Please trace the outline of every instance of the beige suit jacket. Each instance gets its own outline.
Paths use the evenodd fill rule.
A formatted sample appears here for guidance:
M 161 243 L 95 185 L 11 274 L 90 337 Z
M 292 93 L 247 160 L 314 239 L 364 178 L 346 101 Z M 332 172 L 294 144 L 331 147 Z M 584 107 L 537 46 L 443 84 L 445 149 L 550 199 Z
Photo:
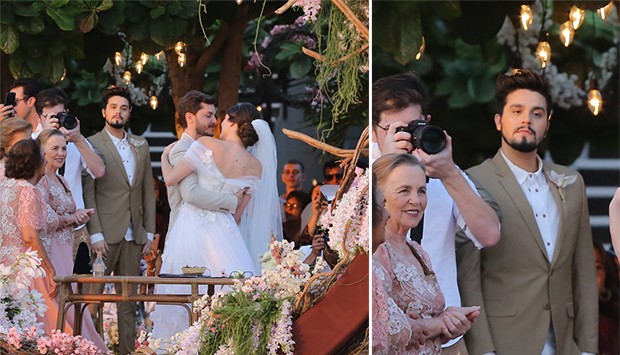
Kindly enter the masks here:
M 155 207 L 154 192 L 149 145 L 143 138 L 128 134 L 128 138 L 135 160 L 135 172 L 132 185 L 129 182 L 121 158 L 108 133 L 103 130 L 89 138 L 90 143 L 103 160 L 106 166 L 106 171 L 103 177 L 94 180 L 88 176 L 83 176 L 85 207 L 96 209 L 87 225 L 89 234 L 103 233 L 106 243 L 111 244 L 116 244 L 122 241 L 128 229 L 130 221 L 132 222 L 134 239 L 137 244 L 145 244 L 147 240 L 146 232 L 155 233 Z
M 237 199 L 234 195 L 221 193 L 216 191 L 206 190 L 199 186 L 197 173 L 193 172 L 183 179 L 178 185 L 168 187 L 168 198 L 171 209 L 170 220 L 169 224 L 170 228 L 174 225 L 179 208 L 182 202 L 186 202 L 199 208 L 207 210 L 219 211 L 229 213 L 233 213 L 237 205 Z M 173 147 L 170 152 L 169 157 L 171 165 L 175 166 L 183 157 L 191 145 L 194 141 L 189 135 L 183 134 L 178 142 Z
M 475 182 L 487 191 L 499 206 L 502 215 L 501 238 L 497 245 L 479 251 L 470 244 L 458 251 L 459 283 L 464 305 L 483 305 L 483 312 L 472 328 L 465 336 L 468 349 L 471 355 L 494 351 L 498 354 L 541 354 L 551 324 L 554 330 L 557 354 L 578 354 L 582 352 L 598 353 L 598 294 L 587 200 L 583 179 L 577 172 L 562 166 L 545 162 L 543 168 L 560 217 L 556 247 L 550 263 L 533 213 L 524 193 L 499 151 L 495 157 L 467 171 Z M 564 201 L 557 186 L 549 179 L 550 170 L 560 174 L 577 176 L 576 182 L 564 188 Z

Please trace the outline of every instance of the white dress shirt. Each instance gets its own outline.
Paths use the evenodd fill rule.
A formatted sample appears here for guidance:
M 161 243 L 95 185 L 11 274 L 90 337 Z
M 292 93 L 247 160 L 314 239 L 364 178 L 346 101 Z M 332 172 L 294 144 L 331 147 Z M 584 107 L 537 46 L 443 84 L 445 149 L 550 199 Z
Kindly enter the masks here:
M 65 169 L 64 176 L 68 183 L 77 209 L 83 209 L 84 207 L 82 180 L 82 171 L 86 171 L 94 180 L 95 177 L 90 170 L 82 158 L 81 154 L 73 142 L 67 142 L 67 157 L 65 163 Z M 85 140 L 88 145 L 92 148 L 89 142 Z

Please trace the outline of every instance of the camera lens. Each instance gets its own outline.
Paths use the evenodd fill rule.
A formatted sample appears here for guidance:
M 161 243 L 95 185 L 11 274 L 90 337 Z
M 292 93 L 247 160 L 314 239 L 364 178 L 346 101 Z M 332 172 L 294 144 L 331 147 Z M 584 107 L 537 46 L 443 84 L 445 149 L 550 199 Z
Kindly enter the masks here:
M 429 125 L 420 127 L 414 131 L 414 136 L 417 141 L 419 146 L 422 150 L 428 154 L 435 154 L 440 152 L 444 149 L 446 144 L 446 140 L 445 135 L 442 129 L 436 126 Z
M 76 116 L 73 115 L 65 112 L 64 112 L 57 114 L 57 117 L 59 121 L 59 125 L 67 129 L 67 130 L 71 130 L 75 128 L 78 124 Z

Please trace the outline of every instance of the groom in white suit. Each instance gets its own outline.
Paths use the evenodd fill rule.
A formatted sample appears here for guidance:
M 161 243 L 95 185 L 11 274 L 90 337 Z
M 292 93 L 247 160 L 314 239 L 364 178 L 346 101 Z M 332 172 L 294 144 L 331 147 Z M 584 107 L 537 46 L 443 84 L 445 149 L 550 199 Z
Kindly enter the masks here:
M 176 165 L 183 157 L 193 142 L 201 136 L 213 136 L 217 122 L 214 97 L 192 89 L 182 97 L 179 103 L 179 115 L 177 120 L 183 131 L 180 139 L 170 151 L 169 159 L 172 166 Z M 168 196 L 171 209 L 169 228 L 174 225 L 180 205 L 184 201 L 201 209 L 234 213 L 244 191 L 240 191 L 234 195 L 204 189 L 199 186 L 197 172 L 192 172 L 177 185 L 168 187 Z

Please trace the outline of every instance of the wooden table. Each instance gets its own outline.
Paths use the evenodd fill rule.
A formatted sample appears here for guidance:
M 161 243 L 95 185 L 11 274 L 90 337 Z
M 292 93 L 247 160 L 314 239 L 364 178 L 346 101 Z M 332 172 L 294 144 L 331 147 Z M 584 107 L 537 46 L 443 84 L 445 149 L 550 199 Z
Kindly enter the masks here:
M 91 303 L 122 302 L 153 302 L 183 306 L 189 313 L 190 325 L 197 320 L 197 315 L 193 311 L 193 302 L 197 300 L 202 296 L 199 292 L 199 286 L 207 286 L 207 295 L 213 296 L 216 285 L 232 285 L 234 279 L 228 278 L 209 278 L 197 277 L 193 278 L 181 277 L 157 277 L 135 276 L 113 276 L 95 277 L 86 275 L 70 276 L 55 277 L 54 281 L 59 284 L 59 306 L 57 322 L 57 329 L 64 329 L 67 310 L 73 305 L 75 309 L 73 331 L 75 335 L 79 335 L 81 331 L 83 313 L 86 306 Z M 156 285 L 159 284 L 191 285 L 191 294 L 148 294 L 148 285 Z M 81 292 L 83 284 L 107 284 L 110 283 L 116 284 L 116 294 L 85 294 Z M 130 285 L 140 286 L 141 292 L 135 293 L 135 287 L 130 287 Z M 99 307 L 99 322 L 102 322 L 102 307 Z M 72 284 L 77 284 L 77 293 L 73 292 Z M 99 330 L 103 338 L 103 327 L 99 325 Z

